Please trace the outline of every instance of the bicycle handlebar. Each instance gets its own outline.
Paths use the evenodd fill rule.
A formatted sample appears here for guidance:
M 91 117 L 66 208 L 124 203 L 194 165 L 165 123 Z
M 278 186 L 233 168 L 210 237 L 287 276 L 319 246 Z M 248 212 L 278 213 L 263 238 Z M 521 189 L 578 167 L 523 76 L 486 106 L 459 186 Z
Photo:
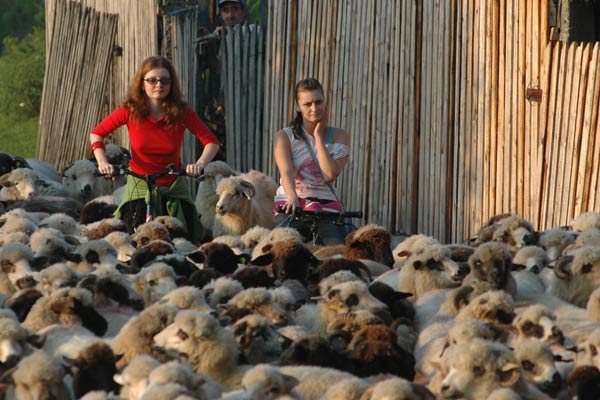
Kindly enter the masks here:
M 180 168 L 176 168 L 173 164 L 169 164 L 164 170 L 154 174 L 146 174 L 148 175 L 139 174 L 129 169 L 129 165 L 113 165 L 114 169 L 112 174 L 108 174 L 96 173 L 97 176 L 103 176 L 108 178 L 126 175 L 130 175 L 147 182 L 153 182 L 163 176 L 168 175 L 184 176 L 198 179 L 202 179 L 203 175 L 195 176 L 197 175 L 188 174 L 184 169 Z
M 297 207 L 294 212 L 294 217 L 300 218 L 305 217 L 328 218 L 334 219 L 335 218 L 356 218 L 363 219 L 363 211 L 343 211 L 339 212 L 318 210 L 304 210 Z M 283 213 L 284 211 L 283 206 L 278 206 L 277 211 Z

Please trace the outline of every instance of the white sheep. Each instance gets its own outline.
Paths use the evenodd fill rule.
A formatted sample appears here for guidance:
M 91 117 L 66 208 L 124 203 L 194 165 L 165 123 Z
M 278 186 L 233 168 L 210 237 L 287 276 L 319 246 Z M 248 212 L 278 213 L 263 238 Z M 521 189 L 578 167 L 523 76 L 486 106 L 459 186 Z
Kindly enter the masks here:
M 576 217 L 571 223 L 571 228 L 576 232 L 581 232 L 585 231 L 589 229 L 600 229 L 600 213 L 591 211 L 582 214 Z
M 397 268 L 401 267 L 402 265 L 411 254 L 421 252 L 430 245 L 439 244 L 439 241 L 433 237 L 421 234 L 416 234 L 408 237 L 398 244 L 392 251 L 394 262 L 394 267 Z
M 163 262 L 154 262 L 149 266 L 144 268 L 135 275 L 129 277 L 134 289 L 142 296 L 147 306 L 148 305 L 155 303 L 168 293 L 177 288 L 175 280 L 175 273 L 170 265 Z
M 56 229 L 60 231 L 63 235 L 80 236 L 81 234 L 81 225 L 72 217 L 64 213 L 55 213 L 42 220 L 39 225 L 40 228 L 48 227 Z
M 114 189 L 112 181 L 96 175 L 97 171 L 97 165 L 89 160 L 77 160 L 64 167 L 62 175 L 62 183 L 68 191 L 69 196 L 77 199 L 84 203 L 94 198 L 112 193 Z
M 12 318 L 2 317 L 0 320 L 0 363 L 4 366 L 10 367 L 23 356 L 32 352 L 32 345 L 39 345 L 39 337 L 31 334 L 21 326 L 17 320 Z
M 220 383 L 230 388 L 235 389 L 240 388 L 242 377 L 248 367 L 239 366 L 237 362 L 239 353 L 239 347 L 232 334 L 221 326 L 217 320 L 210 315 L 190 310 L 183 310 L 177 314 L 173 323 L 154 336 L 155 345 L 164 348 L 168 351 L 173 351 L 177 354 L 183 353 L 187 355 L 188 360 L 199 374 L 206 374 Z
M 45 296 L 50 296 L 52 292 L 60 288 L 69 286 L 71 287 L 75 286 L 80 277 L 74 270 L 64 263 L 56 263 L 38 272 L 33 272 L 33 276 L 37 283 L 36 288 Z
M 275 328 L 269 322 L 263 315 L 251 314 L 243 317 L 233 324 L 227 327 L 234 335 L 240 346 L 240 349 L 245 358 L 249 363 L 254 364 L 277 361 L 283 351 L 283 341 L 281 336 Z
M 359 400 L 364 392 L 369 388 L 369 384 L 366 380 L 359 378 L 351 378 L 342 380 L 330 386 L 320 400 Z
M 219 198 L 216 192 L 217 186 L 222 179 L 234 175 L 239 174 L 223 161 L 213 161 L 205 166 L 203 173 L 203 178 L 198 185 L 196 197 L 194 202 L 200 216 L 202 226 L 209 230 L 213 228 L 215 217 L 215 208 Z
M 292 389 L 299 383 L 297 379 L 283 373 L 277 368 L 267 364 L 259 364 L 246 372 L 242 380 L 242 384 L 243 390 L 227 393 L 221 398 L 225 400 L 274 400 L 284 398 L 290 400 L 299 400 L 302 398 Z
M 0 176 L 0 185 L 3 187 L 0 190 L 0 200 L 4 201 L 27 200 L 40 196 L 55 196 L 68 197 L 68 193 L 64 186 L 57 182 L 40 180 L 33 170 L 26 168 L 18 168 L 8 173 Z
M 16 369 L 12 374 L 12 378 L 14 382 L 14 388 L 10 387 L 6 397 L 8 399 L 37 399 L 50 398 L 60 400 L 66 400 L 70 399 L 70 392 L 64 381 L 65 369 L 59 360 L 49 355 L 41 350 L 37 350 L 29 356 L 20 361 Z
M 579 307 L 585 307 L 591 294 L 596 288 L 600 286 L 600 248 L 592 247 L 582 247 L 572 252 L 571 255 L 563 256 L 558 259 L 554 268 L 554 276 L 548 289 L 548 293 L 554 295 L 563 300 L 573 304 Z
M 475 399 L 484 399 L 495 390 L 505 387 L 512 388 L 522 395 L 535 396 L 543 396 L 544 394 L 531 385 L 529 385 L 522 379 L 520 366 L 508 347 L 499 343 L 476 339 L 472 341 L 458 344 L 448 349 L 444 354 L 441 367 L 442 379 L 439 391 L 443 398 L 460 397 L 468 400 Z M 433 391 L 437 392 L 436 388 L 430 387 Z
M 511 273 L 513 256 L 510 250 L 503 242 L 491 241 L 478 246 L 468 260 L 470 271 L 468 275 L 464 278 L 463 284 L 468 285 L 478 282 L 483 282 L 489 284 L 492 288 L 506 291 L 513 296 L 517 293 L 517 286 L 514 278 Z
M 183 286 L 169 292 L 164 295 L 159 301 L 160 304 L 166 304 L 177 308 L 181 310 L 185 309 L 189 309 L 211 313 L 214 310 L 207 304 L 203 292 L 198 288 L 190 286 Z
M 45 161 L 31 158 L 27 158 L 26 161 L 30 168 L 35 171 L 36 175 L 41 179 L 48 181 L 61 182 L 61 178 L 59 173 L 55 167 L 49 163 Z
M 254 226 L 258 225 L 269 229 L 273 227 L 273 200 L 277 186 L 274 180 L 268 176 L 256 170 L 252 170 L 247 173 L 234 177 L 225 178 L 220 181 L 216 189 L 219 199 L 215 207 L 216 215 L 213 231 L 214 235 L 230 234 L 241 235 Z
M 576 236 L 574 232 L 566 230 L 562 228 L 554 228 L 546 230 L 540 235 L 539 244 L 541 246 L 546 250 L 549 261 L 555 261 L 567 247 L 575 242 Z
M 399 291 L 413 294 L 412 300 L 416 300 L 422 296 L 427 292 L 435 289 L 450 288 L 459 286 L 464 274 L 457 263 L 450 259 L 450 252 L 447 247 L 440 245 L 431 245 L 420 252 L 414 253 L 407 259 L 398 276 L 398 281 L 397 286 Z
M 265 254 L 264 249 L 268 248 L 268 246 L 280 241 L 287 241 L 289 240 L 299 242 L 303 242 L 303 239 L 300 233 L 296 229 L 289 227 L 276 227 L 264 234 L 259 230 L 256 237 L 261 237 L 254 246 L 246 246 L 254 248 L 252 249 L 251 260 Z M 245 233 L 247 234 L 258 228 L 263 229 L 267 229 L 265 228 L 255 226 Z
M 600 328 L 597 328 L 588 334 L 580 337 L 577 343 L 575 357 L 575 365 L 578 367 L 586 365 L 596 366 L 596 368 L 600 368 Z
M 2 246 L 0 249 L 0 294 L 10 295 L 21 289 L 34 286 L 36 281 L 33 278 L 30 263 L 33 259 L 33 254 L 30 248 L 24 244 L 16 243 L 13 243 Z
M 405 379 L 397 377 L 389 378 L 378 382 L 366 390 L 360 398 L 360 400 L 434 400 L 435 396 L 426 388 L 420 385 L 410 382 Z
M 227 307 L 234 307 L 239 310 L 243 310 L 262 315 L 275 325 L 278 326 L 286 325 L 290 319 L 290 317 L 284 308 L 279 304 L 274 301 L 270 291 L 264 288 L 248 288 L 237 294 L 227 302 Z
M 555 314 L 543 304 L 533 304 L 520 311 L 513 321 L 513 326 L 515 329 L 515 336 L 511 342 L 514 346 L 520 341 L 530 339 L 538 339 L 551 344 L 562 344 L 564 340 L 564 336 L 557 324 Z
M 104 240 L 113 246 L 113 247 L 117 252 L 117 259 L 122 262 L 126 262 L 130 261 L 132 256 L 136 249 L 133 245 L 132 239 L 128 233 L 120 231 L 114 231 L 105 236 Z
M 90 240 L 79 245 L 75 248 L 69 258 L 68 265 L 79 273 L 86 273 L 91 272 L 97 269 L 115 269 L 119 262 L 117 258 L 117 253 L 114 247 L 109 243 L 102 239 L 97 240 Z
M 260 240 L 272 231 L 268 229 L 260 226 L 256 226 L 251 228 L 242 235 L 241 234 L 240 239 L 244 244 L 245 249 L 253 250 L 256 245 L 260 242 Z
M 548 344 L 540 340 L 532 339 L 523 341 L 516 346 L 513 352 L 518 362 L 521 366 L 523 375 L 526 380 L 535 385 L 541 390 L 551 396 L 555 396 L 562 387 L 563 380 L 559 372 L 556 367 L 554 356 Z
M 63 259 L 74 250 L 74 242 L 69 243 L 62 232 L 52 227 L 47 227 L 38 230 L 31 234 L 29 244 L 36 257 L 50 257 L 54 259 Z
M 161 365 L 159 361 L 148 355 L 139 355 L 131 360 L 125 368 L 119 373 L 114 376 L 114 380 L 121 386 L 120 397 L 124 400 L 139 400 L 149 384 L 149 376 L 152 371 L 153 370 Z
M 144 396 L 156 386 L 172 384 L 178 384 L 184 387 L 193 393 L 200 399 L 214 398 L 216 393 L 212 392 L 210 398 L 205 391 L 204 387 L 208 378 L 195 374 L 190 365 L 185 362 L 174 360 L 156 367 L 150 373 L 148 377 L 149 384 L 144 394 Z M 212 385 L 217 385 L 213 381 Z
M 236 295 L 244 290 L 242 284 L 238 281 L 225 277 L 221 277 L 210 282 L 203 287 L 202 290 L 208 303 L 212 308 L 216 308 L 220 304 L 225 304 Z
M 530 271 L 535 274 L 539 273 L 546 267 L 547 267 L 550 260 L 547 253 L 543 248 L 536 246 L 525 246 L 519 249 L 513 258 L 512 263 L 514 270 L 518 270 L 525 269 Z
M 13 232 L 5 234 L 0 234 L 0 247 L 1 247 L 7 244 L 14 243 L 18 243 L 26 245 L 29 245 L 29 239 L 30 241 L 29 235 L 21 231 Z

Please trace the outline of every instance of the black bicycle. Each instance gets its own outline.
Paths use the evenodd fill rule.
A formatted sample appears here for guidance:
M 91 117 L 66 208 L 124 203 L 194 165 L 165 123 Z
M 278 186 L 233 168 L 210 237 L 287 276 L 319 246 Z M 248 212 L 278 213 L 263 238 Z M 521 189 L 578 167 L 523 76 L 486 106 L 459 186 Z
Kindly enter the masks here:
M 156 205 L 161 207 L 161 210 L 155 211 L 151 200 L 152 195 L 156 189 L 156 181 L 160 178 L 167 175 L 183 176 L 199 180 L 203 179 L 203 175 L 196 176 L 188 173 L 183 169 L 175 167 L 173 164 L 168 164 L 163 171 L 152 174 L 139 174 L 131 170 L 128 165 L 113 165 L 114 169 L 113 173 L 108 175 L 99 173 L 96 174 L 108 178 L 129 175 L 135 177 L 145 182 L 148 188 L 148 192 L 151 195 L 146 197 L 150 200 L 140 199 L 130 201 L 128 206 L 123 209 L 121 218 L 129 228 L 130 231 L 145 222 L 152 221 L 155 215 L 165 215 L 165 205 Z M 191 218 L 191 214 L 189 215 L 184 211 L 186 219 Z
M 296 208 L 293 214 L 289 214 L 287 218 L 277 226 L 288 226 L 296 228 L 300 232 L 307 242 L 314 244 L 321 244 L 326 243 L 327 239 L 322 237 L 320 231 L 323 227 L 328 225 L 337 227 L 339 229 L 345 229 L 347 233 L 358 228 L 350 221 L 353 219 L 363 219 L 363 211 L 341 211 L 341 212 L 317 210 L 313 211 Z M 282 206 L 278 206 L 278 212 L 283 213 L 284 211 Z

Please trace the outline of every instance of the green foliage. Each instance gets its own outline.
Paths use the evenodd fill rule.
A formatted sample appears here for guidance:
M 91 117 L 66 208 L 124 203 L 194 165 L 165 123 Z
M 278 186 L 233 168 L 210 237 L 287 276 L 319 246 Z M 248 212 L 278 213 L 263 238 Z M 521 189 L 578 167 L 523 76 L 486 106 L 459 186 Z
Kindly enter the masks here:
M 44 0 L 0 0 L 0 52 L 3 48 L 2 45 L 4 37 L 14 37 L 23 38 L 29 34 L 34 26 L 39 27 L 44 27 Z
M 8 37 L 4 38 L 4 50 L 0 58 L 0 113 L 18 116 L 31 117 L 39 114 L 44 77 L 45 61 L 45 33 L 43 28 L 34 28 L 30 34 L 22 39 Z
M 251 21 L 255 21 L 253 22 L 258 23 L 260 22 L 260 8 L 261 0 L 247 0 L 248 1 L 246 1 L 250 16 Z M 263 1 L 269 1 L 267 0 L 262 0 Z
M 8 116 L 0 113 L 0 151 L 14 155 L 29 158 L 35 157 L 39 124 L 39 121 L 37 116 L 27 118 L 23 117 Z

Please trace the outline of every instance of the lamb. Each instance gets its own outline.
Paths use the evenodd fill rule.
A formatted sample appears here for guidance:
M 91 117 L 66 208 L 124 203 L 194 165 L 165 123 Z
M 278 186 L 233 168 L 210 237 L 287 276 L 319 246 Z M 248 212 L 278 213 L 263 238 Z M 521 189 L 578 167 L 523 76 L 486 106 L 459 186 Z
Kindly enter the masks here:
M 43 219 L 39 225 L 40 228 L 50 227 L 58 230 L 64 235 L 77 236 L 81 235 L 81 225 L 72 217 L 64 213 L 57 213 L 51 215 L 47 218 Z
M 33 258 L 33 254 L 31 250 L 28 246 L 18 243 L 8 244 L 0 248 L 0 294 L 10 295 L 16 292 L 17 290 L 34 286 L 35 282 L 31 274 L 32 273 L 30 263 Z
M 0 247 L 1 247 L 7 244 L 14 243 L 20 243 L 28 246 L 30 238 L 29 237 L 26 233 L 20 231 L 18 232 L 14 232 L 6 234 L 0 234 Z
M 89 240 L 96 240 L 105 238 L 109 234 L 116 231 L 127 232 L 127 227 L 123 221 L 117 218 L 109 218 L 88 224 L 82 228 L 82 232 L 85 237 Z
M 228 328 L 235 337 L 240 347 L 240 350 L 248 363 L 253 364 L 272 362 L 277 361 L 283 351 L 283 340 L 279 334 L 265 317 L 257 314 L 251 314 L 241 318 Z
M 567 247 L 575 242 L 576 236 L 573 232 L 568 231 L 562 228 L 554 228 L 542 232 L 539 239 L 539 245 L 543 247 L 546 250 L 549 261 L 555 261 Z
M 261 240 L 273 231 L 260 226 L 256 226 L 251 228 L 242 235 L 241 234 L 240 239 L 244 245 L 244 249 L 253 250 Z M 298 240 L 302 240 L 300 235 L 298 232 Z
M 56 290 L 63 287 L 74 287 L 79 280 L 79 275 L 71 268 L 64 263 L 57 263 L 46 268 L 39 272 L 33 272 L 33 276 L 37 283 L 36 288 L 45 296 L 49 296 Z
M 368 224 L 347 235 L 345 242 L 345 252 L 346 258 L 353 260 L 359 260 L 363 259 L 372 260 L 392 268 L 394 261 L 391 249 L 391 235 L 388 230 L 380 226 L 373 224 Z
M 530 340 L 521 341 L 513 351 L 518 363 L 521 365 L 524 378 L 535 385 L 542 391 L 553 397 L 561 390 L 563 384 L 563 380 L 555 365 L 554 357 L 547 343 L 537 340 Z
M 176 289 L 175 274 L 171 266 L 162 262 L 156 262 L 149 266 L 144 268 L 137 274 L 130 277 L 134 290 L 142 296 L 146 304 L 149 305 L 157 301 L 171 291 Z
M 117 393 L 119 390 L 119 385 L 115 382 L 113 376 L 117 373 L 115 364 L 118 359 L 114 354 L 109 345 L 103 342 L 94 342 L 83 349 L 75 359 L 63 358 L 70 366 L 73 373 L 73 391 L 76 398 L 80 398 L 88 392 L 96 390 L 103 390 L 107 392 L 113 392 Z
M 12 378 L 15 388 L 9 388 L 6 399 L 35 399 L 50 398 L 60 400 L 66 400 L 70 399 L 69 391 L 63 379 L 65 375 L 65 370 L 60 361 L 41 350 L 37 350 L 29 356 L 20 361 L 16 369 L 12 374 Z
M 571 223 L 571 228 L 576 232 L 583 232 L 589 229 L 600 229 L 600 213 L 591 211 L 582 214 L 575 218 Z
M 248 368 L 237 364 L 239 348 L 232 334 L 220 326 L 217 320 L 209 315 L 190 310 L 184 310 L 177 314 L 173 323 L 154 336 L 155 345 L 164 348 L 168 351 L 174 351 L 179 354 L 184 353 L 198 374 L 206 374 L 220 383 L 232 389 L 239 388 L 241 384 L 242 376 Z
M 564 335 L 556 323 L 556 317 L 547 307 L 542 304 L 534 304 L 527 307 L 520 312 L 513 321 L 513 325 L 516 331 L 516 336 L 512 341 L 530 338 L 535 338 L 551 344 L 564 344 Z
M 39 336 L 30 334 L 28 331 L 21 327 L 18 321 L 12 318 L 2 317 L 0 320 L 0 372 L 4 372 L 8 369 L 13 367 L 25 355 L 30 354 L 33 350 L 33 346 L 40 347 L 41 343 Z
M 461 321 L 474 319 L 483 321 L 493 325 L 501 326 L 511 324 L 515 317 L 514 308 L 514 303 L 510 295 L 503 291 L 499 290 L 492 290 L 483 293 L 477 296 L 468 304 L 461 309 L 456 317 L 456 322 Z
M 69 196 L 77 199 L 84 203 L 96 197 L 109 194 L 113 191 L 112 183 L 108 180 L 102 177 L 96 176 L 97 168 L 96 164 L 89 160 L 77 160 L 64 167 L 62 174 L 62 183 L 68 192 Z
M 230 278 L 222 277 L 210 282 L 202 288 L 202 290 L 208 303 L 212 308 L 216 308 L 220 304 L 225 304 L 236 295 L 244 290 L 243 286 L 237 281 Z
M 389 378 L 374 384 L 365 391 L 360 398 L 360 400 L 434 400 L 435 396 L 426 388 L 424 386 L 409 382 L 406 379 L 394 377 L 396 378 Z
M 18 168 L 8 173 L 0 176 L 0 185 L 3 187 L 0 190 L 0 200 L 7 201 L 28 200 L 40 196 L 55 196 L 68 197 L 69 194 L 62 184 L 57 182 L 40 180 L 33 170 L 26 168 Z
M 355 378 L 352 374 L 334 369 L 328 368 L 309 366 L 287 366 L 280 367 L 280 371 L 285 374 L 294 378 L 300 382 L 293 390 L 304 400 L 319 400 L 327 390 L 334 384 L 343 380 Z
M 149 376 L 152 371 L 153 370 L 161 365 L 159 361 L 148 355 L 139 355 L 131 360 L 123 370 L 119 373 L 114 375 L 115 382 L 121 385 L 120 398 L 127 400 L 139 400 L 149 383 Z
M 398 281 L 397 285 L 399 291 L 413 294 L 411 300 L 415 300 L 421 297 L 427 292 L 436 289 L 458 287 L 467 271 L 461 270 L 458 265 L 450 259 L 450 252 L 445 246 L 439 245 L 432 245 L 420 253 L 413 253 L 406 261 L 398 276 Z
M 67 238 L 58 229 L 47 227 L 49 228 L 42 228 L 31 234 L 29 244 L 36 257 L 48 257 L 50 262 L 59 262 L 66 261 L 67 256 L 72 253 L 76 245 L 76 242 Z
M 117 369 L 121 369 L 137 356 L 142 355 L 149 355 L 153 354 L 153 337 L 172 323 L 178 311 L 175 307 L 162 304 L 155 304 L 145 309 L 136 317 L 131 318 L 123 327 L 112 342 L 112 347 L 115 354 L 123 356 L 116 364 Z
M 184 387 L 201 399 L 209 398 L 206 394 L 204 387 L 206 379 L 194 373 L 190 366 L 186 363 L 174 360 L 156 367 L 152 370 L 148 376 L 149 384 L 145 393 L 144 396 L 155 387 L 170 384 L 177 384 Z M 214 393 L 210 398 L 215 398 Z
M 122 262 L 126 262 L 130 261 L 132 256 L 135 251 L 132 240 L 129 234 L 125 232 L 121 231 L 115 231 L 108 234 L 103 239 L 110 244 L 117 252 L 117 259 Z
M 265 266 L 270 266 L 273 276 L 282 281 L 289 279 L 294 279 L 306 284 L 311 271 L 317 267 L 321 263 L 303 243 L 292 240 L 281 240 L 263 247 L 263 255 L 250 261 L 252 265 Z
M 554 295 L 563 300 L 580 307 L 585 307 L 591 294 L 600 284 L 600 248 L 585 247 L 576 250 L 570 255 L 560 257 L 557 262 L 554 268 L 554 276 L 548 289 L 548 293 Z
M 55 291 L 49 296 L 45 296 L 38 299 L 22 324 L 23 327 L 33 332 L 37 332 L 43 328 L 53 324 L 80 325 L 88 329 L 98 336 L 103 336 L 107 329 L 107 321 L 94 309 L 92 295 L 88 290 L 76 288 L 62 288 Z
M 155 221 L 150 221 L 140 225 L 136 228 L 135 232 L 132 236 L 133 243 L 138 249 L 148 244 L 154 240 L 162 240 L 167 242 L 171 242 L 171 239 L 169 231 L 167 227 L 159 222 Z
M 508 248 L 502 243 L 496 242 L 488 242 L 478 246 L 469 259 L 470 272 L 464 280 L 464 284 L 467 285 L 474 282 L 481 281 L 491 284 L 492 288 L 503 290 L 514 296 L 517 292 L 516 283 L 511 274 L 512 264 L 512 255 Z
M 576 345 L 575 364 L 578 367 L 588 365 L 598 367 L 600 366 L 600 358 L 598 354 L 598 350 L 600 346 L 600 328 L 596 328 L 590 333 L 579 338 Z
M 482 228 L 475 244 L 478 245 L 491 241 L 504 242 L 513 255 L 523 246 L 536 244 L 538 236 L 530 222 L 516 215 L 504 215 L 495 220 L 491 221 L 488 225 Z
M 230 177 L 222 179 L 218 184 L 216 192 L 219 197 L 216 207 L 216 215 L 213 231 L 215 236 L 226 234 L 242 235 L 252 227 L 257 225 L 271 229 L 273 225 L 273 200 L 277 186 L 274 180 L 258 171 L 252 170 L 247 173 L 243 174 L 238 177 Z
M 88 273 L 98 269 L 107 269 L 111 270 L 116 268 L 120 264 L 117 258 L 117 253 L 113 246 L 106 241 L 101 239 L 99 240 L 93 240 L 83 243 L 76 247 L 72 253 L 68 258 L 68 265 L 74 270 L 79 273 Z
M 270 292 L 266 289 L 262 288 L 249 288 L 237 294 L 228 301 L 225 316 L 233 316 L 233 322 L 237 321 L 240 317 L 249 314 L 255 313 L 263 316 L 276 326 L 282 326 L 287 324 L 290 318 L 286 311 L 278 304 L 274 302 Z
M 401 242 L 394 248 L 392 252 L 394 260 L 394 267 L 399 268 L 410 255 L 414 253 L 419 253 L 431 245 L 440 244 L 438 240 L 430 236 L 419 234 L 410 236 Z
M 548 255 L 543 248 L 536 246 L 524 246 L 517 252 L 512 260 L 512 264 L 513 270 L 522 270 L 524 269 L 530 271 L 535 274 L 537 274 L 541 272 L 543 268 L 547 267 L 550 261 Z
M 178 238 L 189 238 L 189 234 L 186 226 L 183 222 L 173 216 L 163 215 L 161 216 L 157 216 L 154 221 L 162 224 L 167 228 L 169 232 L 169 236 L 171 239 Z
M 214 226 L 215 214 L 215 208 L 219 198 L 216 192 L 217 186 L 221 179 L 240 174 L 235 171 L 227 164 L 221 161 L 213 161 L 205 166 L 203 173 L 203 178 L 198 186 L 196 197 L 194 202 L 200 216 L 202 226 L 210 230 Z
M 162 297 L 159 302 L 161 304 L 166 304 L 177 308 L 181 310 L 190 309 L 212 313 L 213 310 L 206 302 L 203 292 L 199 288 L 188 286 L 183 286 L 169 292 Z
M 364 392 L 369 388 L 369 384 L 364 379 L 358 378 L 352 378 L 348 379 L 345 379 L 338 382 L 329 387 L 321 399 L 322 400 L 359 400 Z M 425 400 L 424 398 L 419 400 Z
M 303 239 L 300 233 L 296 229 L 288 227 L 276 227 L 264 234 L 259 231 L 260 239 L 254 246 L 245 246 L 248 248 L 253 248 L 251 256 L 251 259 L 255 259 L 265 254 L 265 252 L 269 251 L 271 247 L 267 247 L 267 246 L 279 241 L 289 240 L 293 240 L 297 242 L 303 242 Z M 257 229 L 267 229 L 262 227 L 254 227 L 241 236 L 243 237 L 250 234 L 253 231 Z
M 468 400 L 485 398 L 498 388 L 513 388 L 522 395 L 536 396 L 544 396 L 541 392 L 531 385 L 527 385 L 522 378 L 520 368 L 514 356 L 507 347 L 499 343 L 476 339 L 468 343 L 461 343 L 448 349 L 442 359 L 441 369 L 443 378 L 441 385 L 440 392 L 443 398 L 458 397 L 463 397 Z
M 249 400 L 254 399 L 269 400 L 282 399 L 284 395 L 288 400 L 300 399 L 299 395 L 292 389 L 299 384 L 298 380 L 291 376 L 284 374 L 279 370 L 271 365 L 263 364 L 259 364 L 246 372 L 242 380 L 242 385 L 245 389 L 242 391 L 230 392 L 221 399 L 226 400 Z

